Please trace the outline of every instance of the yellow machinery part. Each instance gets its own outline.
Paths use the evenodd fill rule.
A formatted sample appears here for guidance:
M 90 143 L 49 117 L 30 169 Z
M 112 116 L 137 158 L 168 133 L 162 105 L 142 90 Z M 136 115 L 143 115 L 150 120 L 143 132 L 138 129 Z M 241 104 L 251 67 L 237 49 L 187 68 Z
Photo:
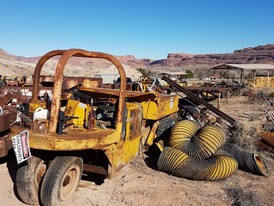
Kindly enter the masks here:
M 140 143 L 142 135 L 141 130 L 141 119 L 142 117 L 140 111 L 140 105 L 134 103 L 126 102 L 126 109 L 125 120 L 124 118 L 125 124 L 126 124 L 124 133 L 125 133 L 124 141 L 119 143 L 121 143 L 122 150 L 120 150 L 121 154 L 121 163 L 119 164 L 123 164 L 123 165 L 127 163 L 137 156 Z
M 76 127 L 86 127 L 89 119 L 89 115 L 91 111 L 91 107 L 89 104 L 85 104 L 80 102 L 79 101 L 70 99 L 71 100 L 68 100 L 65 110 L 65 117 L 69 118 L 68 119 L 66 123 L 68 125 L 72 125 Z
M 143 118 L 145 119 L 158 120 L 160 119 L 176 112 L 180 109 L 178 109 L 179 96 L 177 95 L 171 95 L 159 94 L 153 99 L 148 100 L 150 101 L 144 101 L 141 103 L 143 108 Z
M 29 102 L 29 111 L 30 113 L 34 113 L 37 108 L 42 107 L 40 108 L 46 109 L 47 107 L 46 101 L 42 101 L 32 102 L 33 101 Z

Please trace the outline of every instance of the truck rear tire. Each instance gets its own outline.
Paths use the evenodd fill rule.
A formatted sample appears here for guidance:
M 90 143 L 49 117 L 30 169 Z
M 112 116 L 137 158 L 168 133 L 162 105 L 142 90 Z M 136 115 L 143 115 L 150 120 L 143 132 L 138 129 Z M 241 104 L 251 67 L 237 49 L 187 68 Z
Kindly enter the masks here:
M 78 157 L 70 156 L 59 156 L 54 159 L 50 165 L 44 177 L 41 188 L 41 198 L 42 204 L 46 206 L 49 205 L 59 205 L 64 202 L 71 199 L 73 195 L 77 188 L 81 178 L 83 169 L 83 162 L 82 158 Z
M 17 192 L 21 200 L 25 203 L 30 205 L 34 205 L 39 203 L 39 186 L 42 179 L 45 173 L 46 169 L 46 165 L 45 165 L 43 160 L 37 157 L 33 156 L 31 158 L 27 160 L 27 164 L 24 165 L 17 170 L 16 177 L 16 184 L 15 182 Z

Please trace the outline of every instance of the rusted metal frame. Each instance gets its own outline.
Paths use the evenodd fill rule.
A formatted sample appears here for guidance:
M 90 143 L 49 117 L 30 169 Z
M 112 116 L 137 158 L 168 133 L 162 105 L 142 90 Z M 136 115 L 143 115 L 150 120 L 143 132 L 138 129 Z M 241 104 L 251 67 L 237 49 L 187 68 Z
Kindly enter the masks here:
M 60 100 L 62 85 L 64 68 L 69 59 L 74 56 L 81 57 L 100 58 L 108 60 L 114 64 L 118 70 L 119 73 L 121 78 L 121 82 L 119 96 L 119 100 L 117 120 L 116 129 L 118 129 L 117 126 L 121 127 L 123 114 L 124 114 L 125 106 L 126 79 L 126 75 L 124 69 L 122 65 L 115 57 L 108 54 L 103 53 L 99 52 L 94 52 L 78 49 L 71 49 L 64 52 L 59 61 L 56 68 L 55 75 L 53 94 L 53 96 L 51 108 L 49 128 L 49 132 L 54 133 L 56 132 L 56 130 L 58 118 L 60 106 Z
M 163 80 L 167 82 L 170 85 L 178 90 L 182 92 L 191 98 L 196 102 L 205 106 L 206 106 L 206 108 L 218 115 L 227 121 L 232 124 L 235 124 L 236 122 L 237 121 L 225 113 L 215 107 L 204 100 L 200 98 L 195 94 L 181 86 L 169 78 L 165 76 L 163 76 L 162 79 Z
M 2 107 L 6 105 L 9 101 L 11 101 L 13 97 L 11 92 L 9 90 L 6 95 L 2 96 L 0 96 L 0 107 Z
M 42 68 L 46 62 L 48 60 L 53 57 L 58 55 L 62 55 L 66 50 L 55 50 L 51 51 L 42 56 L 38 62 L 35 68 L 34 75 L 33 85 L 32 100 L 33 102 L 37 102 L 38 101 L 39 85 L 39 81 Z

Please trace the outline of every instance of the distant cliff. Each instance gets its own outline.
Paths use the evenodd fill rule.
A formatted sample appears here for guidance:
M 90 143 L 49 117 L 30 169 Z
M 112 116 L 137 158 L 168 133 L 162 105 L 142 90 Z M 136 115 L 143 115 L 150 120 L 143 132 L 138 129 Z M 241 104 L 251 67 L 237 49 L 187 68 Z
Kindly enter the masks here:
M 240 64 L 247 63 L 274 63 L 274 44 L 269 44 L 267 45 L 254 47 L 246 48 L 240 50 L 236 50 L 232 53 L 220 54 L 212 54 L 196 55 L 192 55 L 176 53 L 168 54 L 167 59 L 158 60 L 151 62 L 151 65 L 156 66 L 168 66 L 172 67 L 174 66 L 195 65 L 199 64 L 208 65 L 214 65 L 230 63 L 242 63 Z
M 166 59 L 155 60 L 146 58 L 140 59 L 136 59 L 134 55 L 116 56 L 123 64 L 126 64 L 134 68 L 151 68 L 166 67 L 170 68 L 175 67 L 203 65 L 214 66 L 219 64 L 234 63 L 267 63 L 274 64 L 274 44 L 268 44 L 255 47 L 251 47 L 238 50 L 236 50 L 232 53 L 220 54 L 194 54 L 176 53 L 172 53 L 168 54 Z M 70 61 L 70 64 L 89 68 L 92 67 L 99 67 L 101 68 L 110 65 L 110 62 L 102 62 L 102 60 L 98 59 L 75 58 L 74 60 Z M 0 56 L 7 58 L 13 58 L 20 61 L 34 63 L 38 61 L 40 57 L 33 57 L 29 58 L 16 56 L 12 55 L 1 49 L 0 50 Z
M 274 44 L 270 44 L 261 46 L 252 47 L 236 50 L 232 53 L 218 54 L 194 54 L 176 53 L 172 53 L 168 54 L 166 59 L 155 60 L 149 59 L 137 59 L 132 55 L 117 57 L 122 63 L 127 64 L 133 67 L 144 67 L 148 68 L 155 67 L 179 67 L 189 65 L 195 66 L 196 65 L 208 65 L 212 66 L 220 64 L 232 63 L 236 64 L 239 63 L 243 64 L 244 63 L 270 63 L 274 64 Z

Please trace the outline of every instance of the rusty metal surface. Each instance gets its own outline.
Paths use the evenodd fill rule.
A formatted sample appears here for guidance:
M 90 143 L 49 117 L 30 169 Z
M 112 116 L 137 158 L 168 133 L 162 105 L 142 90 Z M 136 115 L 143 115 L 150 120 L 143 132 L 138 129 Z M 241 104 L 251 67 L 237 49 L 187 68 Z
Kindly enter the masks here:
M 25 86 L 21 86 L 13 87 L 9 86 L 5 86 L 0 88 L 0 94 L 4 95 L 10 93 L 11 93 L 11 99 L 9 94 L 6 100 L 0 97 L 0 104 L 1 104 L 8 101 L 7 100 L 16 99 L 15 103 L 18 105 L 24 102 L 28 102 L 32 97 L 32 95 L 33 87 Z M 41 87 L 41 85 L 38 89 L 38 91 L 40 94 L 46 92 L 52 91 L 52 87 Z
M 5 95 L 1 96 L 0 94 L 0 107 L 2 107 L 8 103 L 8 102 L 12 100 L 12 95 L 10 91 L 8 91 Z
M 101 86 L 103 85 L 103 79 L 99 77 L 92 77 L 74 76 L 64 76 L 63 79 L 62 89 L 68 89 L 82 83 L 86 81 L 94 81 L 98 82 L 98 85 Z M 39 81 L 41 85 L 45 87 L 50 86 L 48 87 L 53 87 L 54 83 L 54 76 L 50 75 L 40 75 Z
M 93 88 L 79 87 L 79 90 L 82 92 L 86 93 L 90 93 L 94 95 L 98 94 L 108 96 L 106 97 L 112 96 L 116 96 L 117 98 L 120 94 L 120 91 L 116 89 L 106 88 Z M 145 97 L 145 96 L 149 98 L 157 98 L 159 95 L 159 93 L 155 92 L 148 92 L 132 91 L 128 90 L 125 92 L 125 96 L 129 98 L 139 97 L 141 96 Z
M 62 88 L 64 89 L 68 89 L 77 85 L 86 81 L 87 82 L 91 81 L 95 81 L 98 82 L 98 86 L 101 87 L 103 84 L 103 79 L 99 77 L 70 77 L 65 76 L 63 77 L 63 81 Z
M 84 167 L 83 170 L 88 172 L 104 175 L 108 175 L 108 172 L 104 167 L 95 165 L 85 164 L 82 166 Z
M 53 151 L 61 151 L 59 150 L 66 151 L 80 150 L 89 149 L 103 149 L 109 146 L 117 143 L 117 135 L 119 135 L 115 129 L 93 130 L 91 133 L 89 130 L 78 128 L 80 129 L 74 128 L 69 130 L 65 133 L 61 135 L 50 133 L 38 133 L 30 130 L 30 144 L 31 148 L 36 149 L 48 150 Z
M 54 80 L 54 76 L 48 75 L 40 75 L 39 81 L 42 86 L 53 86 Z
M 0 132 L 4 131 L 9 129 L 11 124 L 17 119 L 17 111 L 4 111 L 3 114 L 0 114 Z
M 122 121 L 122 117 L 124 113 L 125 102 L 126 80 L 126 75 L 122 65 L 115 57 L 108 54 L 103 53 L 99 52 L 92 52 L 84 50 L 78 49 L 71 49 L 61 53 L 62 55 L 57 65 L 55 73 L 55 78 L 53 91 L 53 95 L 51 109 L 49 128 L 48 132 L 55 133 L 57 125 L 60 106 L 60 101 L 64 70 L 67 63 L 71 57 L 75 56 L 79 57 L 100 58 L 105 59 L 113 63 L 117 68 L 121 78 L 121 85 L 119 93 L 119 103 L 118 107 L 117 126 L 121 126 Z M 37 87 L 40 72 L 42 71 L 40 66 L 36 68 L 35 73 L 35 77 L 34 86 Z M 55 53 L 53 52 L 50 56 L 60 54 L 60 51 Z M 32 94 L 37 95 L 36 89 L 34 89 Z M 35 96 L 32 98 L 38 100 Z M 47 55 L 44 59 L 48 59 Z
M 8 86 L 4 86 L 0 88 L 1 93 L 0 91 L 0 93 L 5 94 L 9 91 L 13 91 L 14 93 L 14 91 L 18 93 L 20 93 L 20 95 L 25 95 L 22 93 L 30 92 L 28 91 L 33 91 L 33 87 L 31 86 L 20 86 L 14 87 Z M 38 91 L 43 90 L 52 90 L 53 87 L 45 87 L 39 86 L 38 89 Z
M 261 138 L 271 145 L 274 146 L 274 133 L 272 132 L 261 132 L 259 135 Z

